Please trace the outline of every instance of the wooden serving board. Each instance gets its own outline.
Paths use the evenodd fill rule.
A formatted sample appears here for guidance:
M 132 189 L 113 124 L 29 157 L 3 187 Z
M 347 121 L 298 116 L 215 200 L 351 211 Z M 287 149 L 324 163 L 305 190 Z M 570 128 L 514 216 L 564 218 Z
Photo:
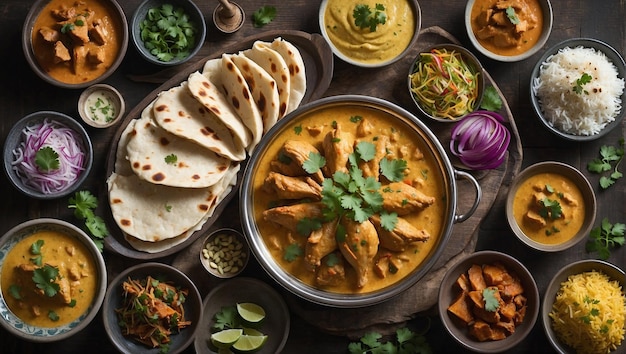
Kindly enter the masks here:
M 492 85 L 498 92 L 503 101 L 503 109 L 499 112 L 506 120 L 506 125 L 511 133 L 511 140 L 506 160 L 498 169 L 484 171 L 468 171 L 478 180 L 482 190 L 482 197 L 478 207 L 472 216 L 465 221 L 454 225 L 452 235 L 441 256 L 429 273 L 408 290 L 385 302 L 365 308 L 349 309 L 327 307 L 309 302 L 281 289 L 290 310 L 308 322 L 326 332 L 358 338 L 363 334 L 372 330 L 382 333 L 389 333 L 395 330 L 396 325 L 400 325 L 436 304 L 439 285 L 447 269 L 462 257 L 474 252 L 481 222 L 492 208 L 503 208 L 507 190 L 513 178 L 520 170 L 522 159 L 522 149 L 519 134 L 506 100 L 489 74 L 485 73 L 488 85 Z M 369 69 L 357 68 L 341 62 L 335 63 L 335 74 L 325 96 L 345 94 L 358 94 L 378 97 L 397 104 L 412 112 L 434 132 L 444 147 L 448 149 L 452 124 L 437 123 L 420 116 L 409 95 L 407 83 L 410 66 L 419 53 L 432 45 L 442 43 L 459 43 L 456 39 L 439 27 L 429 27 L 421 31 L 417 43 L 405 58 L 385 68 Z M 206 294 L 218 281 L 209 277 L 202 269 L 198 259 L 202 240 L 198 240 L 191 246 L 179 253 L 174 261 L 174 265 L 192 277 L 202 293 Z M 466 180 L 457 180 L 457 215 L 467 212 L 475 201 L 475 188 Z M 239 201 L 233 200 L 213 227 L 240 227 L 237 218 Z M 250 262 L 249 267 L 244 274 L 251 273 L 258 277 L 264 271 L 254 262 Z M 462 165 L 452 159 L 456 169 L 462 169 Z M 276 287 L 280 287 L 267 277 L 265 278 Z

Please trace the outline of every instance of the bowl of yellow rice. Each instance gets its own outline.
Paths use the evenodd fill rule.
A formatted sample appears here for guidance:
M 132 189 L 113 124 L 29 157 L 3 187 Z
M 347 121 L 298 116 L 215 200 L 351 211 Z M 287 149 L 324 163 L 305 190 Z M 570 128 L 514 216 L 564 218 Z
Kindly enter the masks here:
M 542 319 L 544 330 L 550 343 L 558 353 L 570 353 L 574 354 L 619 352 L 624 349 L 622 344 L 624 339 L 626 311 L 626 297 L 624 292 L 625 274 L 620 268 L 608 262 L 597 260 L 582 260 L 568 265 L 559 270 L 549 284 L 543 298 Z

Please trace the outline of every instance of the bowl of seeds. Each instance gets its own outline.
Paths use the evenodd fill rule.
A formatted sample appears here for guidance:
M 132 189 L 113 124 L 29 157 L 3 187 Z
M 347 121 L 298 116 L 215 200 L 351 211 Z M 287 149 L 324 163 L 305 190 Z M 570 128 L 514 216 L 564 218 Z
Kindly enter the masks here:
M 245 238 L 241 232 L 230 228 L 221 228 L 210 233 L 204 241 L 200 254 L 200 261 L 204 268 L 212 275 L 219 278 L 231 278 L 236 276 L 244 270 L 249 260 L 249 247 Z

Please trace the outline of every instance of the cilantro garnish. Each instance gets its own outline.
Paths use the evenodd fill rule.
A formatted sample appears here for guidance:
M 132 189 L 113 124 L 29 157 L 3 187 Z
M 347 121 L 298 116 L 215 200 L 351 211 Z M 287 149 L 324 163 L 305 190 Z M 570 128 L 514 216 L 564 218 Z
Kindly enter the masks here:
M 351 342 L 348 346 L 348 350 L 350 354 L 361 354 L 365 353 L 380 354 L 386 353 L 409 354 L 431 354 L 432 350 L 424 335 L 416 333 L 405 327 L 396 330 L 395 337 L 395 342 L 391 341 L 383 342 L 383 337 L 380 333 L 372 332 L 367 333 L 357 342 Z
M 516 14 L 515 10 L 512 6 L 508 6 L 505 11 L 508 19 L 514 25 L 516 25 L 520 23 L 520 21 Z
M 495 297 L 496 289 L 490 288 L 485 288 L 482 293 L 484 302 L 485 302 L 485 309 L 490 312 L 493 312 L 497 311 L 500 306 L 500 304 L 497 298 Z
M 65 23 L 61 28 L 61 33 L 65 34 L 73 30 L 74 30 L 75 27 L 74 24 L 70 23 Z
M 164 159 L 164 161 L 168 164 L 175 164 L 177 161 L 177 155 L 173 154 L 168 154 Z
M 384 158 L 380 162 L 380 166 L 381 174 L 389 180 L 393 182 L 398 182 L 403 180 L 405 175 L 404 173 L 407 167 L 407 161 L 400 159 L 396 159 L 392 160 Z
M 306 218 L 301 219 L 296 226 L 297 230 L 298 233 L 302 235 L 307 236 L 313 231 L 315 230 L 319 230 L 322 226 L 321 220 L 312 218 L 304 217 Z
M 310 174 L 314 174 L 318 172 L 326 163 L 326 159 L 318 153 L 312 152 L 310 152 L 308 158 L 303 164 L 302 166 L 305 171 Z
M 215 322 L 212 327 L 216 330 L 221 330 L 233 328 L 236 328 L 237 324 L 236 322 L 237 318 L 237 311 L 235 306 L 226 306 L 221 308 L 221 310 L 214 315 Z
M 503 103 L 501 98 L 496 89 L 492 86 L 486 87 L 484 92 L 483 99 L 480 106 L 483 109 L 490 111 L 497 111 L 501 109 Z
M 296 243 L 292 243 L 285 249 L 285 253 L 283 257 L 286 261 L 291 262 L 295 261 L 298 257 L 302 256 L 304 253 L 303 249 L 297 244 Z
M 186 58 L 190 53 L 191 49 L 195 46 L 197 30 L 194 23 L 191 22 L 189 16 L 182 7 L 176 8 L 171 4 L 163 4 L 163 5 L 149 9 L 144 20 L 140 22 L 140 35 L 145 47 L 149 50 L 151 54 L 157 57 L 160 61 L 167 62 L 177 58 Z
M 353 11 L 353 16 L 355 19 L 355 25 L 361 28 L 369 28 L 370 32 L 375 32 L 378 25 L 384 25 L 386 22 L 386 17 L 385 8 L 383 4 L 376 3 L 373 13 L 372 10 L 367 4 L 357 4 Z
M 55 296 L 60 289 L 60 285 L 54 282 L 59 276 L 59 269 L 56 267 L 47 264 L 42 267 L 34 269 L 32 279 L 36 286 L 38 288 L 42 290 L 46 296 L 51 297 Z
M 390 231 L 394 230 L 398 221 L 398 216 L 396 212 L 391 213 L 385 212 L 381 212 L 380 217 L 381 215 L 381 224 L 382 228 L 388 231 Z
M 601 176 L 599 182 L 602 189 L 607 189 L 617 181 L 620 178 L 624 176 L 618 169 L 621 162 L 624 156 L 624 138 L 621 138 L 619 142 L 619 147 L 604 145 L 600 149 L 600 158 L 597 158 L 588 163 L 587 168 L 589 172 L 601 174 L 608 171 L 613 170 L 608 176 Z
M 583 94 L 581 93 L 589 94 L 587 90 L 583 90 L 583 85 L 587 84 L 591 82 L 592 78 L 589 74 L 585 73 L 583 73 L 580 78 L 576 80 L 573 90 L 576 94 Z
M 38 240 L 32 244 L 31 245 L 30 252 L 34 257 L 29 259 L 34 264 L 38 266 L 42 266 L 42 259 L 41 248 L 44 244 L 44 241 L 40 239 L 41 240 Z
M 103 219 L 95 214 L 94 211 L 98 204 L 98 199 L 88 191 L 78 191 L 69 200 L 68 208 L 75 209 L 74 216 L 80 220 L 84 220 L 86 227 L 92 236 L 92 239 L 101 252 L 103 249 L 103 242 L 105 237 L 108 236 L 109 232 Z
M 274 6 L 262 6 L 254 12 L 252 17 L 253 21 L 253 26 L 257 28 L 263 27 L 271 22 L 275 18 L 277 11 Z
M 294 132 L 296 135 L 300 135 L 301 134 L 303 129 L 301 125 L 298 125 L 294 127 Z
M 586 244 L 586 251 L 590 253 L 593 252 L 597 252 L 600 259 L 607 260 L 610 256 L 611 249 L 620 246 L 624 245 L 625 239 L 624 234 L 626 227 L 626 225 L 622 223 L 611 224 L 606 216 L 602 221 L 600 226 L 592 229 L 590 233 L 590 238 Z
M 371 160 L 375 157 L 376 153 L 376 146 L 370 142 L 362 141 L 356 145 L 356 151 L 358 154 L 361 160 L 366 161 L 366 162 Z
M 20 286 L 16 285 L 17 284 L 13 284 L 9 286 L 9 291 L 11 295 L 14 299 L 19 300 L 22 298 L 20 293 L 21 289 Z
M 59 169 L 60 165 L 59 156 L 57 152 L 50 146 L 46 146 L 41 148 L 36 152 L 35 157 L 35 162 L 37 166 L 41 171 L 46 172 Z
M 543 198 L 543 199 L 539 201 L 539 209 L 538 213 L 545 219 L 555 220 L 561 217 L 562 213 L 562 209 L 560 204 L 558 200 L 555 200 L 547 198 Z
M 48 317 L 51 321 L 55 322 L 59 320 L 60 318 L 56 312 L 52 310 L 49 310 L 48 313 Z

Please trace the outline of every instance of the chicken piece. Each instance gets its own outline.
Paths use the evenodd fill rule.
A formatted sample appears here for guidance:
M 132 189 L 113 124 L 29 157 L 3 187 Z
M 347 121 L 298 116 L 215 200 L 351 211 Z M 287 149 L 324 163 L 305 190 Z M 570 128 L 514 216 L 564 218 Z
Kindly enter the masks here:
M 321 265 L 322 258 L 337 250 L 337 242 L 336 237 L 337 221 L 332 221 L 330 222 L 324 223 L 320 229 L 312 231 L 307 240 L 304 257 L 306 269 L 314 270 Z
M 513 322 L 517 325 L 521 324 L 523 321 L 524 320 L 527 308 L 526 306 L 519 307 L 513 319 Z
M 53 62 L 56 64 L 63 62 L 66 62 L 71 60 L 71 56 L 68 49 L 65 46 L 61 41 L 56 41 L 53 47 Z
M 311 219 L 322 217 L 323 204 L 319 203 L 301 203 L 292 205 L 275 207 L 264 211 L 262 213 L 264 220 L 270 221 L 278 224 L 293 232 L 297 232 L 297 226 L 300 221 L 306 218 Z
M 392 254 L 387 252 L 379 256 L 374 265 L 374 272 L 378 277 L 382 279 L 386 278 L 388 273 L 393 273 L 395 269 L 391 263 Z
M 510 302 L 508 303 L 504 303 L 499 309 L 500 314 L 505 318 L 508 320 L 513 320 L 515 316 L 517 308 L 516 307 L 514 303 Z
M 289 176 L 305 176 L 310 175 L 302 168 L 304 162 L 308 160 L 311 153 L 316 154 L 320 154 L 319 150 L 311 144 L 307 142 L 296 140 L 288 140 L 283 145 L 278 155 L 279 155 L 278 159 L 271 162 L 270 166 L 273 171 Z M 323 183 L 324 177 L 321 170 L 320 170 L 310 176 L 319 183 Z
M 40 36 L 44 39 L 43 40 L 50 43 L 54 43 L 58 41 L 60 37 L 60 32 L 49 27 L 47 27 L 43 26 L 39 31 Z
M 95 66 L 96 66 L 103 63 L 106 59 L 106 53 L 103 47 L 97 46 L 90 46 L 88 50 L 87 57 L 87 61 L 91 64 Z
M 474 322 L 474 316 L 473 316 L 468 303 L 468 297 L 467 292 L 462 291 L 453 302 L 447 309 L 447 310 L 459 319 L 464 322 L 465 325 L 469 325 L 470 323 Z
M 59 21 L 67 21 L 75 17 L 76 17 L 76 8 L 74 7 L 68 7 L 64 5 L 59 8 L 51 11 L 52 16 Z
M 89 28 L 87 25 L 87 21 L 84 16 L 80 15 L 81 16 L 77 16 L 69 22 L 62 24 L 70 27 L 68 32 L 73 39 L 78 42 L 84 44 L 90 42 L 89 33 Z
M 293 177 L 270 171 L 264 182 L 263 188 L 269 193 L 275 194 L 280 199 L 300 199 L 309 198 L 315 200 L 320 200 L 321 198 L 322 186 L 310 177 L 306 176 L 301 176 Z
M 544 218 L 536 212 L 533 210 L 528 210 L 524 216 L 524 220 L 528 226 L 539 229 L 546 226 L 546 222 Z
M 483 274 L 481 265 L 473 264 L 468 270 L 468 274 L 471 286 L 473 290 L 482 292 L 487 286 Z
M 496 330 L 502 330 L 505 334 L 505 336 L 510 335 L 514 333 L 516 328 L 515 324 L 511 321 L 499 321 L 493 325 L 493 329 Z
M 563 203 L 573 207 L 577 207 L 578 206 L 578 202 L 570 193 L 564 192 L 566 193 L 563 193 L 561 198 L 560 199 Z
M 389 212 L 394 212 L 401 216 L 413 213 L 423 209 L 431 205 L 435 202 L 435 198 L 427 195 L 413 187 L 403 182 L 393 182 L 389 184 L 382 186 L 380 192 L 383 198 L 383 209 Z
M 417 228 L 403 218 L 398 217 L 394 229 L 390 231 L 382 227 L 380 214 L 374 214 L 370 219 L 378 234 L 380 242 L 380 246 L 390 250 L 399 252 L 405 250 L 408 245 L 417 242 L 425 242 L 430 238 L 430 234 L 425 230 Z
M 477 307 L 481 309 L 485 308 L 484 307 L 484 301 L 482 291 L 474 290 L 472 290 L 468 292 L 468 299 L 470 300 L 472 307 Z
M 315 280 L 317 285 L 324 286 L 335 286 L 345 282 L 345 268 L 343 258 L 339 252 L 328 254 L 323 260 L 317 270 Z
M 310 136 L 316 137 L 323 132 L 324 129 L 323 125 L 314 125 L 310 126 L 307 126 L 306 129 Z
M 470 326 L 469 331 L 470 335 L 482 342 L 492 339 L 492 330 L 489 324 L 481 320 L 477 320 Z
M 375 154 L 373 158 L 368 161 L 359 161 L 359 167 L 362 171 L 364 177 L 372 177 L 376 180 L 379 180 L 380 170 L 380 162 L 386 155 L 389 142 L 389 138 L 386 136 L 381 136 L 374 142 L 375 148 Z
M 507 19 L 506 13 L 502 11 L 497 11 L 499 12 L 494 12 L 490 19 L 490 23 L 500 26 L 506 27 L 508 26 L 512 26 L 512 24 L 508 18 Z
M 524 290 L 520 280 L 515 276 L 509 273 L 505 273 L 509 276 L 504 279 L 503 283 L 499 285 L 500 290 L 499 290 L 503 297 L 510 299 L 522 294 L 523 294 Z
M 500 265 L 496 264 L 485 264 L 482 268 L 483 276 L 487 285 L 491 286 L 501 284 L 505 279 L 506 269 Z
M 326 164 L 324 168 L 327 176 L 332 176 L 335 172 L 339 171 L 347 173 L 349 171 L 347 166 L 349 157 L 349 155 L 353 153 L 354 149 L 355 138 L 353 134 L 349 132 L 344 132 L 338 123 L 337 126 L 331 131 L 327 133 L 323 141 L 323 147 Z
M 471 288 L 471 286 L 468 278 L 466 274 L 464 273 L 457 278 L 455 284 L 461 291 L 465 292 L 469 292 Z
M 362 138 L 367 136 L 371 134 L 374 128 L 374 127 L 370 120 L 366 118 L 363 118 L 359 123 L 356 130 L 357 137 Z M 386 135 L 385 138 L 387 138 Z
M 477 319 L 480 319 L 488 323 L 496 323 L 500 321 L 501 317 L 500 313 L 496 311 L 489 311 L 484 308 L 473 307 L 472 309 L 472 313 L 474 314 Z
M 101 46 L 106 44 L 109 36 L 108 23 L 105 19 L 100 18 L 95 20 L 94 20 L 91 28 L 89 31 L 90 38 L 96 43 Z
M 78 74 L 79 68 L 80 68 L 84 67 L 84 63 L 86 60 L 87 53 L 88 51 L 86 47 L 84 46 L 75 46 L 73 49 L 72 59 L 73 61 L 73 70 L 75 74 Z
M 342 222 L 346 232 L 345 239 L 338 243 L 339 248 L 346 261 L 355 269 L 357 276 L 357 287 L 362 288 L 368 282 L 368 274 L 373 265 L 373 260 L 378 251 L 379 240 L 375 228 L 370 221 L 366 220 L 365 222 L 361 223 L 356 222 L 345 217 Z
M 57 278 L 54 282 L 58 284 L 59 285 L 59 289 L 56 296 L 60 297 L 61 301 L 65 304 L 70 304 L 72 300 L 71 287 L 69 279 L 65 277 L 60 277 L 62 278 Z

